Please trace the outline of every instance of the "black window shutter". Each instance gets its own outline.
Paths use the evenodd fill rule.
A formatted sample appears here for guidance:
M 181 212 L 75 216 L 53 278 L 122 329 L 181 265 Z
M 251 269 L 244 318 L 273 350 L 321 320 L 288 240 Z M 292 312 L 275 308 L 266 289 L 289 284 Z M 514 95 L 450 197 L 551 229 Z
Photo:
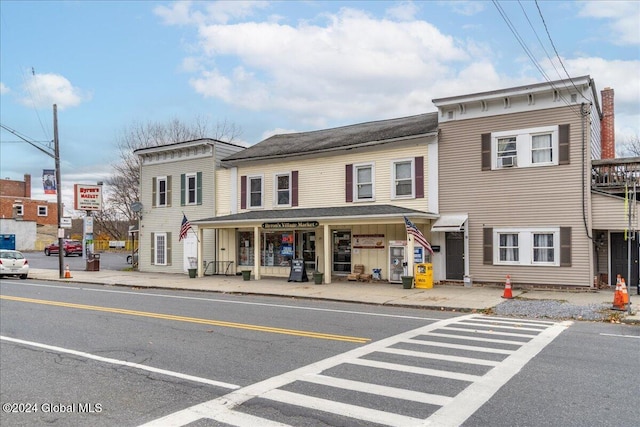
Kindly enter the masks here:
M 560 227 L 560 267 L 571 267 L 571 227 Z
M 560 125 L 558 134 L 559 148 L 558 158 L 559 164 L 570 164 L 570 146 L 569 142 L 570 138 L 570 127 L 569 123 L 564 125 Z
M 196 195 L 197 201 L 196 201 L 198 205 L 202 205 L 202 172 L 197 172 L 196 177 Z
M 186 175 L 181 173 L 180 178 L 180 187 L 181 185 L 180 194 L 181 206 L 184 206 L 186 197 L 185 198 L 186 188 Z
M 152 207 L 155 207 L 156 205 L 156 201 L 157 195 L 156 191 L 157 181 L 156 177 L 153 177 L 152 180 Z
M 171 259 L 172 251 L 172 242 L 171 238 L 172 234 L 171 232 L 167 232 L 166 235 L 166 264 L 171 266 L 172 262 L 172 257 Z
M 241 180 L 240 185 L 241 189 L 240 190 L 240 199 L 241 209 L 246 209 L 247 193 L 247 176 L 241 176 Z
M 485 133 L 481 135 L 481 170 L 485 171 L 486 170 L 491 170 L 491 133 Z
M 345 184 L 345 188 L 346 202 L 353 202 L 353 165 L 351 164 L 347 164 L 345 170 L 345 177 L 346 175 Z
M 151 256 L 151 264 L 154 265 L 155 263 L 155 234 L 153 231 L 151 234 L 150 232 L 151 238 L 150 254 Z
M 167 176 L 166 181 L 167 192 L 166 193 L 166 206 L 170 207 L 171 206 L 172 198 L 172 178 L 171 176 Z
M 493 228 L 483 228 L 483 265 L 493 265 Z
M 424 198 L 424 157 L 420 156 L 415 158 L 415 198 Z
M 298 206 L 298 171 L 292 171 L 291 174 L 291 178 L 292 182 L 291 184 L 292 202 L 292 206 Z

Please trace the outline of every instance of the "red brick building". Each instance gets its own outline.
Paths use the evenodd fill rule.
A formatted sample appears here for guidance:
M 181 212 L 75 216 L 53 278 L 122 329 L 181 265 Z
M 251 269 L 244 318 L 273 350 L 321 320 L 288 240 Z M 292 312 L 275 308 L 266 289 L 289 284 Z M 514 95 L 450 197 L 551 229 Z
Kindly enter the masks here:
M 43 200 L 33 200 L 31 197 L 31 174 L 24 174 L 24 181 L 19 181 L 7 179 L 0 179 L 0 218 L 33 221 L 39 226 L 52 225 L 57 226 L 58 217 L 57 202 L 50 202 Z

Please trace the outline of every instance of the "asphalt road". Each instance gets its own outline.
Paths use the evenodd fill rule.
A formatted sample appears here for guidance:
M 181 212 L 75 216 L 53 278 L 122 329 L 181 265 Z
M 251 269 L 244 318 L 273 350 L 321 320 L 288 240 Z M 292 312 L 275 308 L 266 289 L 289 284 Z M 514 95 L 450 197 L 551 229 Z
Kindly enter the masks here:
M 67 426 L 158 425 L 226 425 L 361 426 L 422 424 L 480 426 L 597 425 L 636 426 L 638 418 L 638 355 L 640 351 L 640 327 L 581 322 L 569 323 L 504 319 L 425 310 L 279 298 L 52 283 L 6 279 L 0 284 L 0 397 L 3 409 L 0 420 L 2 426 L 63 425 Z
M 132 267 L 126 261 L 127 256 L 130 253 L 124 252 L 102 252 L 100 255 L 100 270 L 121 270 Z M 59 266 L 59 261 L 58 254 L 54 254 L 47 256 L 42 252 L 24 252 L 29 262 L 30 267 L 34 268 L 49 269 L 57 270 Z M 71 271 L 84 271 L 88 261 L 80 256 L 73 256 L 63 257 L 63 265 L 69 265 Z

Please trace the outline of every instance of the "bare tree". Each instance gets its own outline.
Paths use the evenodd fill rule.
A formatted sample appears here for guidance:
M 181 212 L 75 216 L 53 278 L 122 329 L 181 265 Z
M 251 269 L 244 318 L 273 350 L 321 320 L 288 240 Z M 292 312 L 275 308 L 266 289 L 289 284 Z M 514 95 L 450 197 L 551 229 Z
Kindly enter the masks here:
M 623 138 L 620 148 L 619 153 L 624 157 L 640 157 L 640 137 L 637 133 L 635 136 L 628 135 Z
M 213 128 L 206 118 L 196 117 L 192 123 L 186 123 L 176 118 L 168 122 L 153 122 L 143 123 L 135 122 L 123 129 L 117 139 L 117 144 L 119 152 L 119 162 L 113 165 L 113 175 L 105 181 L 109 190 L 107 194 L 103 194 L 105 208 L 93 216 L 96 224 L 113 233 L 123 228 L 117 223 L 135 224 L 136 214 L 130 209 L 133 203 L 140 200 L 139 188 L 140 176 L 140 162 L 134 151 L 141 148 L 146 148 L 202 138 L 210 138 L 227 142 L 232 142 L 241 136 L 241 129 L 234 124 L 226 121 L 217 122 Z

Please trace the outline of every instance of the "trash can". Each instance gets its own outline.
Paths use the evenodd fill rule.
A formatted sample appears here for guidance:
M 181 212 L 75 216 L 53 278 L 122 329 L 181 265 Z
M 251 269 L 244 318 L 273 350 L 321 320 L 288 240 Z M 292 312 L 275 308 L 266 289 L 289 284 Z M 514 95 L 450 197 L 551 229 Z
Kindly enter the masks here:
M 86 266 L 86 271 L 99 271 L 100 269 L 100 254 L 91 254 L 87 257 Z
M 242 272 L 243 280 L 248 281 L 250 280 L 252 270 L 242 270 Z
M 464 275 L 463 279 L 464 283 L 464 287 L 472 287 L 473 284 L 471 276 L 467 275 Z
M 372 268 L 373 276 L 373 280 L 382 280 L 382 276 L 381 274 L 382 268 L 374 268 L 373 270 Z
M 313 273 L 314 283 L 318 285 L 322 284 L 323 282 L 323 273 L 321 272 L 317 272 L 317 271 Z
M 405 289 L 409 289 L 413 288 L 413 284 L 414 278 L 413 276 L 401 276 L 401 278 L 404 290 Z
M 431 263 L 419 263 L 415 265 L 415 287 L 418 288 L 429 289 L 433 288 L 433 268 Z
M 188 271 L 189 277 L 192 278 L 196 278 L 197 274 L 197 268 L 189 268 Z

